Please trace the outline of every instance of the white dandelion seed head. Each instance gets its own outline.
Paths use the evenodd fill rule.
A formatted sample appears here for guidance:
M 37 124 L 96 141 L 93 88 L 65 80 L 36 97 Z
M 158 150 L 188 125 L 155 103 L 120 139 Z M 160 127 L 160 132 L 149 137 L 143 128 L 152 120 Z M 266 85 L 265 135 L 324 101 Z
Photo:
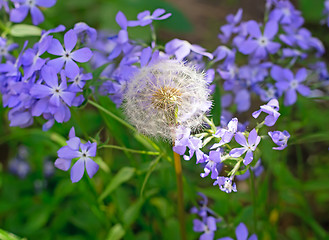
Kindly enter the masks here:
M 175 131 L 178 125 L 190 128 L 194 130 L 202 126 L 204 114 L 208 112 L 212 104 L 209 98 L 210 95 L 207 82 L 206 83 L 205 74 L 198 71 L 194 67 L 175 60 L 163 60 L 150 66 L 143 67 L 131 80 L 127 85 L 126 91 L 124 95 L 124 101 L 123 106 L 129 122 L 135 126 L 137 130 L 146 135 L 157 138 L 162 138 L 171 141 L 175 138 Z

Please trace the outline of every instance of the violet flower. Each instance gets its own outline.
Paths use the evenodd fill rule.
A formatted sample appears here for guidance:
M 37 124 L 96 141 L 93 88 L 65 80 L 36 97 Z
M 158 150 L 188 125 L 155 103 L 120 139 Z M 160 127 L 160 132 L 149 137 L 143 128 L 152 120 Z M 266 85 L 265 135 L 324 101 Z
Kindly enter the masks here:
M 73 51 L 73 50 L 77 43 L 77 35 L 75 31 L 71 29 L 64 35 L 64 41 L 65 51 L 59 40 L 53 39 L 47 51 L 51 54 L 56 55 L 61 57 L 51 60 L 46 64 L 55 68 L 58 73 L 61 69 L 65 63 L 65 72 L 67 76 L 71 77 L 76 76 L 79 72 L 79 68 L 76 62 L 82 62 L 80 63 L 86 62 L 90 60 L 92 56 L 92 51 L 88 48 L 83 48 Z
M 76 162 L 71 169 L 71 179 L 72 183 L 80 181 L 84 173 L 84 169 L 86 169 L 88 175 L 91 179 L 99 169 L 99 165 L 90 158 L 96 156 L 97 144 L 96 142 L 92 143 L 88 141 L 87 143 L 83 144 L 79 138 L 75 136 L 75 132 L 74 127 L 72 127 L 69 134 L 69 140 L 67 141 L 67 145 L 58 150 L 58 157 L 55 162 L 55 166 L 60 169 L 66 171 L 70 168 L 72 159 L 79 158 Z
M 26 17 L 29 11 L 30 11 L 32 18 L 32 22 L 34 25 L 38 25 L 44 21 L 44 17 L 41 11 L 38 7 L 43 7 L 48 8 L 53 6 L 56 2 L 56 0 L 13 0 L 11 1 L 15 3 L 16 8 L 11 10 L 10 15 L 10 21 L 13 22 L 18 23 L 23 21 Z
M 217 177 L 217 180 L 212 184 L 214 185 L 218 185 L 220 190 L 227 193 L 231 193 L 233 190 L 233 192 L 237 192 L 236 184 L 232 181 L 232 178 L 220 176 L 221 177 Z
M 282 150 L 286 148 L 287 146 L 288 139 L 290 138 L 290 134 L 285 130 L 283 132 L 279 131 L 268 132 L 268 134 L 276 145 L 278 145 L 278 147 L 273 147 L 274 150 Z
M 212 54 L 205 51 L 205 49 L 198 45 L 192 44 L 191 45 L 188 41 L 177 39 L 173 39 L 165 45 L 165 52 L 170 55 L 175 55 L 177 60 L 180 61 L 181 61 L 187 56 L 191 53 L 191 51 L 204 56 L 208 57 L 209 59 L 213 59 L 213 55 Z
M 308 96 L 310 93 L 310 88 L 302 84 L 301 83 L 305 81 L 307 77 L 307 72 L 305 68 L 302 68 L 298 70 L 295 76 L 294 75 L 290 69 L 284 69 L 278 66 L 274 66 L 271 71 L 271 75 L 276 82 L 276 87 L 280 90 L 285 92 L 285 96 L 284 103 L 285 106 L 291 105 L 295 103 L 297 99 L 297 95 L 296 91 L 300 93 L 300 94 L 304 96 Z
M 217 229 L 216 223 L 216 219 L 214 217 L 210 216 L 204 219 L 204 221 L 202 221 L 198 219 L 194 219 L 193 222 L 193 231 L 198 232 L 202 232 L 204 233 L 200 236 L 199 240 L 213 240 L 214 238 L 214 234 Z
M 252 20 L 248 22 L 247 28 L 251 38 L 241 43 L 238 50 L 244 54 L 248 55 L 253 53 L 255 58 L 262 59 L 266 57 L 268 53 L 272 54 L 276 53 L 279 49 L 281 45 L 278 43 L 272 41 L 278 31 L 278 25 L 276 22 L 272 21 L 267 22 L 265 26 L 264 33 L 261 33 L 260 28 L 257 22 Z
M 261 112 L 262 112 L 269 114 L 265 117 L 264 124 L 267 126 L 273 126 L 277 120 L 280 115 L 279 111 L 278 113 L 279 108 L 279 104 L 277 100 L 278 99 L 272 99 L 265 105 L 260 106 L 260 110 L 254 112 L 253 111 L 252 116 L 257 119 Z
M 128 22 L 128 26 L 132 27 L 139 26 L 144 26 L 152 24 L 153 21 L 156 20 L 163 20 L 168 18 L 172 15 L 171 13 L 167 13 L 165 14 L 166 11 L 163 9 L 159 8 L 155 10 L 154 11 L 152 14 L 148 10 L 141 12 L 137 15 L 137 21 L 130 21 Z
M 256 240 L 258 239 L 256 235 L 256 234 L 251 235 L 248 239 L 248 230 L 244 223 L 240 223 L 236 228 L 235 232 L 237 240 Z M 230 237 L 219 238 L 218 240 L 234 240 Z
M 245 157 L 243 161 L 244 164 L 247 165 L 251 163 L 253 159 L 253 151 L 255 151 L 261 139 L 257 134 L 256 130 L 254 128 L 249 134 L 248 138 L 248 142 L 245 137 L 241 132 L 237 132 L 235 135 L 235 141 L 244 147 L 239 148 L 235 148 L 230 151 L 230 156 L 235 157 L 239 157 L 243 154 L 246 153 Z

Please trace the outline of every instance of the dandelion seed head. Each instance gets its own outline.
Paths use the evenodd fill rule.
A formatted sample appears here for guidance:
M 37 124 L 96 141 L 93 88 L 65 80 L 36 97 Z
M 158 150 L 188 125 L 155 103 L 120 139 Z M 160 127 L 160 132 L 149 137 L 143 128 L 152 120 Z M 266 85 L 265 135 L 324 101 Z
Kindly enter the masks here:
M 209 92 L 208 85 L 205 78 L 205 74 L 196 70 L 193 66 L 174 60 L 163 60 L 155 64 L 143 67 L 138 73 L 136 73 L 128 84 L 124 97 L 124 102 L 123 106 L 129 122 L 135 126 L 137 130 L 146 135 L 157 138 L 162 138 L 171 141 L 175 138 L 175 131 L 178 125 L 190 128 L 194 130 L 202 126 L 204 114 L 208 112 L 211 106 L 211 102 L 209 99 Z

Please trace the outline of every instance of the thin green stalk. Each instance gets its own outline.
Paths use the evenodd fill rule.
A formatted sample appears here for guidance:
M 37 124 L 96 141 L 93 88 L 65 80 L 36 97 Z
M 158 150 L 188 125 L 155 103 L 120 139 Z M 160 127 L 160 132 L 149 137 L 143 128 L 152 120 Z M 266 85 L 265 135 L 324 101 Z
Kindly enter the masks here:
M 174 153 L 174 161 L 176 176 L 177 187 L 178 197 L 178 215 L 180 227 L 181 240 L 185 240 L 187 239 L 186 235 L 185 226 L 185 216 L 184 205 L 183 188 L 182 169 L 180 155 L 175 152 Z
M 103 107 L 97 103 L 91 100 L 88 100 L 89 103 L 105 113 L 122 124 L 123 125 L 130 129 L 134 131 L 136 131 L 136 129 L 128 123 L 126 122 L 122 119 L 117 116 Z
M 255 184 L 255 180 L 253 171 L 250 169 L 249 168 L 250 176 L 250 184 L 252 199 L 253 215 L 253 223 L 254 233 L 257 233 L 257 224 L 256 207 L 256 199 Z
M 104 148 L 109 148 L 116 149 L 129 152 L 140 154 L 151 155 L 160 155 L 160 152 L 145 151 L 141 150 L 130 149 L 128 148 L 122 147 L 115 145 L 101 145 L 101 146 L 97 148 L 99 149 Z

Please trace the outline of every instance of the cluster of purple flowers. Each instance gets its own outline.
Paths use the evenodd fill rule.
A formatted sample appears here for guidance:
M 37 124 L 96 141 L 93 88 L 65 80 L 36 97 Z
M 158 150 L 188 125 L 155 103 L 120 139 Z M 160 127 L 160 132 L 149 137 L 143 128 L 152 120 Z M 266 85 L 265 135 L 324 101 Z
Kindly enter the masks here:
M 199 240 L 214 240 L 216 231 L 220 232 L 220 230 L 217 226 L 217 224 L 223 222 L 222 218 L 217 215 L 213 210 L 208 207 L 208 199 L 203 193 L 198 193 L 202 198 L 202 200 L 198 202 L 200 206 L 191 208 L 191 214 L 196 214 L 200 218 L 193 219 L 193 231 L 195 232 L 202 233 L 199 238 Z M 237 240 L 258 240 L 256 234 L 251 235 L 248 239 L 249 232 L 247 228 L 244 223 L 240 223 L 236 228 L 235 233 Z M 216 240 L 234 240 L 230 237 L 223 237 Z
M 10 121 L 10 126 L 26 127 L 32 125 L 34 117 L 42 115 L 47 121 L 43 126 L 44 131 L 49 129 L 56 121 L 60 123 L 68 121 L 71 115 L 69 107 L 81 105 L 84 100 L 82 93 L 85 82 L 93 77 L 90 73 L 85 74 L 83 68 L 79 68 L 78 63 L 83 63 L 89 61 L 92 56 L 92 52 L 89 48 L 85 47 L 74 50 L 78 41 L 82 42 L 86 33 L 88 35 L 91 28 L 85 25 L 84 29 L 81 29 L 81 24 L 77 24 L 74 29 L 67 31 L 64 36 L 64 49 L 61 43 L 50 34 L 65 31 L 65 26 L 59 26 L 56 28 L 42 33 L 39 42 L 35 43 L 32 48 L 27 48 L 27 41 L 24 45 L 18 57 L 15 59 L 10 53 L 17 45 L 7 43 L 7 39 L 0 38 L 2 62 L 0 64 L 0 91 L 2 95 L 3 102 L 3 106 L 11 109 L 8 114 L 8 118 Z M 59 56 L 58 58 L 48 57 L 47 53 L 52 55 Z
M 252 115 L 254 118 L 258 118 L 262 112 L 266 114 L 264 121 L 259 124 L 255 128 L 250 131 L 246 131 L 246 126 L 239 124 L 237 117 L 230 120 L 225 127 L 220 127 L 210 126 L 212 130 L 208 130 L 212 133 L 203 133 L 193 136 L 190 129 L 187 129 L 180 126 L 177 130 L 175 145 L 172 149 L 177 153 L 183 156 L 184 160 L 190 160 L 195 153 L 197 164 L 203 164 L 204 172 L 200 174 L 202 178 L 206 177 L 210 175 L 211 179 L 215 180 L 213 185 L 218 185 L 220 190 L 229 193 L 237 191 L 236 185 L 233 180 L 239 169 L 242 168 L 249 172 L 249 167 L 254 167 L 258 163 L 255 159 L 257 148 L 262 138 L 258 133 L 259 129 L 264 125 L 269 126 L 273 126 L 276 122 L 280 115 L 279 111 L 279 102 L 275 99 L 271 99 L 266 105 L 262 105 L 259 110 L 254 112 Z M 272 149 L 282 150 L 287 146 L 287 142 L 290 136 L 287 131 L 282 132 L 276 131 L 267 133 L 277 146 Z M 223 165 L 231 162 L 234 161 L 231 172 L 229 172 L 227 177 L 220 176 Z M 231 146 L 233 137 L 240 146 L 232 148 Z M 201 149 L 210 149 L 209 154 Z M 185 156 L 186 148 L 190 149 Z M 212 146 L 207 146 L 209 142 Z
M 226 18 L 228 23 L 220 28 L 221 32 L 218 37 L 227 46 L 220 46 L 214 53 L 215 61 L 221 61 L 216 70 L 224 80 L 224 90 L 231 92 L 230 102 L 225 94 L 226 108 L 235 102 L 238 112 L 243 112 L 249 109 L 251 99 L 250 94 L 253 93 L 260 96 L 262 101 L 267 101 L 273 98 L 279 98 L 284 94 L 284 105 L 291 105 L 295 103 L 297 99 L 297 92 L 304 96 L 312 96 L 314 93 L 310 89 L 311 83 L 307 78 L 313 71 L 320 72 L 325 75 L 320 77 L 327 80 L 327 72 L 325 64 L 317 59 L 324 53 L 324 47 L 320 40 L 312 36 L 311 32 L 303 26 L 304 20 L 299 11 L 287 0 L 271 0 L 267 2 L 266 21 L 262 24 L 253 20 L 242 22 L 242 9 L 239 9 L 236 15 L 230 15 Z M 294 70 L 297 63 L 311 59 L 317 61 L 317 64 L 309 65 L 304 64 L 308 69 L 303 68 Z M 238 67 L 236 59 L 248 55 L 247 64 Z

